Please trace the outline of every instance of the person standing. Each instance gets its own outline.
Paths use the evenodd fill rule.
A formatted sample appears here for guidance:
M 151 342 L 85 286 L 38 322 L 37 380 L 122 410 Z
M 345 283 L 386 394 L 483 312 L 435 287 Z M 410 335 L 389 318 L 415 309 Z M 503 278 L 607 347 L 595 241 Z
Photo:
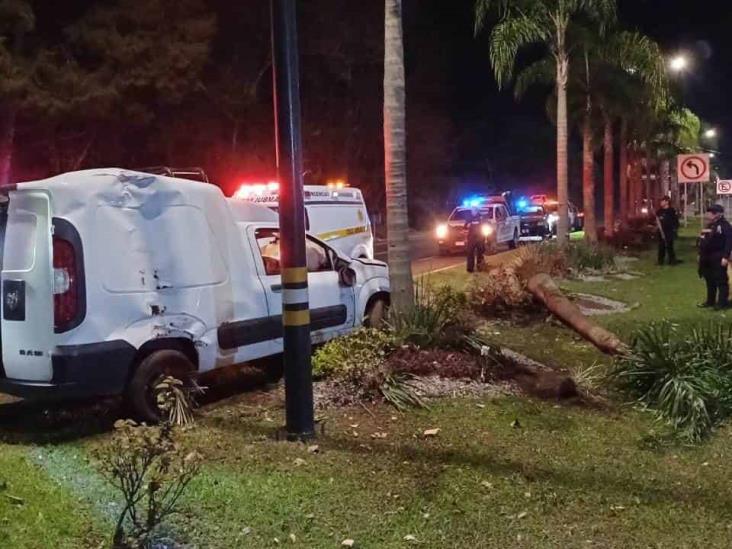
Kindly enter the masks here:
M 661 199 L 660 208 L 656 213 L 657 224 L 659 231 L 658 264 L 663 265 L 667 256 L 669 265 L 675 265 L 679 263 L 675 255 L 674 242 L 677 237 L 679 226 L 679 218 L 676 210 L 670 204 L 670 199 L 667 195 Z
M 707 300 L 699 306 L 703 308 L 713 307 L 717 309 L 724 309 L 729 308 L 729 281 L 727 269 L 732 251 L 732 226 L 724 217 L 724 207 L 715 204 L 709 207 L 706 214 L 707 228 L 702 232 L 699 243 L 699 277 L 705 279 L 707 290 Z
M 482 224 L 482 217 L 477 207 L 473 207 L 470 211 L 469 217 L 466 221 L 464 227 L 467 231 L 467 244 L 466 248 L 467 256 L 467 271 L 470 273 L 474 272 L 477 263 L 479 271 L 483 265 L 485 249 L 485 237 L 483 236 L 481 228 Z

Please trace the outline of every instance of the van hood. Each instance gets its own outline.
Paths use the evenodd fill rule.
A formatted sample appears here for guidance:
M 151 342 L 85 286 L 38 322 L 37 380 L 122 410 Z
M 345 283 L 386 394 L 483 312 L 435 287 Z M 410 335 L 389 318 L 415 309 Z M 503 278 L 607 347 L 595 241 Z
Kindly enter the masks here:
M 388 267 L 385 262 L 377 260 L 355 258 L 351 260 L 350 265 L 356 272 L 360 280 L 367 280 L 376 277 L 388 277 Z

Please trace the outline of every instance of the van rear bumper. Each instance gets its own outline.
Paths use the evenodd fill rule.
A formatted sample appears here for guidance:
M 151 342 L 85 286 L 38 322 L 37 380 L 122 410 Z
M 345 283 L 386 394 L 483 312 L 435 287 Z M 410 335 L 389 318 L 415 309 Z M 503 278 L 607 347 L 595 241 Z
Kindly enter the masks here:
M 53 377 L 50 382 L 24 380 L 18 379 L 0 378 L 0 392 L 31 399 L 64 399 L 114 395 L 122 392 L 128 379 L 130 369 L 137 350 L 125 340 L 56 347 L 52 354 Z

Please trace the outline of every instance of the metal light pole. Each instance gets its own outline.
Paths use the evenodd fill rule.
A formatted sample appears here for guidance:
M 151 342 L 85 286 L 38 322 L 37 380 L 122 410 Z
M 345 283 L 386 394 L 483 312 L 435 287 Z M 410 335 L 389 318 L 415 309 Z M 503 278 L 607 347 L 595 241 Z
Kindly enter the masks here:
M 314 437 L 314 423 L 309 302 L 305 244 L 305 230 L 300 112 L 299 72 L 296 15 L 296 0 L 271 0 L 271 18 L 275 116 L 279 194 L 280 250 L 281 265 L 285 387 L 286 407 L 286 431 L 288 440 L 302 440 Z

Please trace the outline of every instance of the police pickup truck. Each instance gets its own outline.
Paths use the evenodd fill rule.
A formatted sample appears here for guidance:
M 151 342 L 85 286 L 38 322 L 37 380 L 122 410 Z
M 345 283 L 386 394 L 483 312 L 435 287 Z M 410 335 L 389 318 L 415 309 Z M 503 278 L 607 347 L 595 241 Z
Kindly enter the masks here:
M 0 261 L 2 292 L 0 331 L 0 391 L 28 398 L 64 398 L 124 394 L 139 418 L 154 422 L 158 415 L 154 389 L 162 375 L 173 375 L 183 378 L 281 353 L 283 302 L 277 213 L 263 206 L 225 197 L 216 185 L 118 169 L 97 169 L 4 187 L 0 210 Z M 388 270 L 381 261 L 350 259 L 316 237 L 306 237 L 309 316 L 313 342 L 322 342 L 366 324 L 379 322 L 389 300 Z
M 445 255 L 458 252 L 464 252 L 467 244 L 467 231 L 466 223 L 471 217 L 472 209 L 477 209 L 483 221 L 482 233 L 486 238 L 487 250 L 493 253 L 498 245 L 507 245 L 511 250 L 518 245 L 520 237 L 520 218 L 512 213 L 506 200 L 501 196 L 471 198 L 465 201 L 453 210 L 446 223 L 442 223 L 437 226 L 435 232 L 440 254 Z

